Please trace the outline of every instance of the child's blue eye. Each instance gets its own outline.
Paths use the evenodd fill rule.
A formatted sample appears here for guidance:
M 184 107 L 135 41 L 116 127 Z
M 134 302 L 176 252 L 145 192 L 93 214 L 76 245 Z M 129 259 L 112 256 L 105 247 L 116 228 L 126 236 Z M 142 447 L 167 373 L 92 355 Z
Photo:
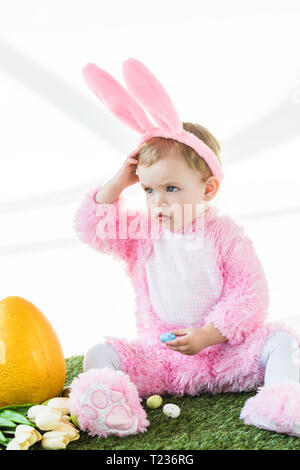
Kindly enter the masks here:
M 175 186 L 171 185 L 172 186 L 168 186 L 168 188 L 173 188 L 180 189 Z M 174 192 L 174 191 L 170 191 L 173 192 Z M 176 192 L 177 191 L 175 191 L 175 192 Z
M 145 188 L 144 189 L 147 194 L 152 194 L 153 190 L 154 189 L 150 188 L 147 187 Z M 179 188 L 175 186 L 171 185 L 167 187 L 167 190 L 170 188 L 176 188 L 176 190 L 180 189 Z M 176 192 L 178 191 L 171 190 L 172 191 L 168 191 L 169 192 Z M 152 192 L 148 192 L 149 189 Z

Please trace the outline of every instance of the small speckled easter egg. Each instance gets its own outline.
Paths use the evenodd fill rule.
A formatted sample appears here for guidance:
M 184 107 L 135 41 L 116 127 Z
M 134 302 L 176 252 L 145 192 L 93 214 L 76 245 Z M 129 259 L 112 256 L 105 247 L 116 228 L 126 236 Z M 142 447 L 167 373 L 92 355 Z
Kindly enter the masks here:
M 160 336 L 160 341 L 161 341 L 165 343 L 168 341 L 172 341 L 172 340 L 176 339 L 176 335 L 170 332 L 169 333 L 165 333 Z
M 148 398 L 146 402 L 148 408 L 153 409 L 159 408 L 161 405 L 163 401 L 161 396 L 157 395 L 153 395 Z
M 175 418 L 179 416 L 180 414 L 180 409 L 177 405 L 173 404 L 165 404 L 163 408 L 163 413 L 167 416 L 173 418 Z

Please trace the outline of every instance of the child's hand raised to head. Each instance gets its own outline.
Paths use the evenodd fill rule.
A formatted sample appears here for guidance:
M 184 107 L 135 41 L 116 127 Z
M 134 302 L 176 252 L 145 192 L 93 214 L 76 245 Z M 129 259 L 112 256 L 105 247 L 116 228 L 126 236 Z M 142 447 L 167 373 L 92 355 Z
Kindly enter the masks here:
M 117 182 L 123 189 L 136 183 L 139 181 L 139 177 L 136 173 L 138 160 L 137 157 L 127 157 L 124 162 L 121 168 L 120 169 L 113 178 L 115 182 Z
M 100 188 L 97 194 L 95 199 L 97 203 L 112 203 L 118 199 L 123 190 L 139 181 L 138 175 L 136 173 L 138 160 L 134 157 L 127 157 L 124 162 L 122 166 L 113 178 L 112 178 L 104 185 Z

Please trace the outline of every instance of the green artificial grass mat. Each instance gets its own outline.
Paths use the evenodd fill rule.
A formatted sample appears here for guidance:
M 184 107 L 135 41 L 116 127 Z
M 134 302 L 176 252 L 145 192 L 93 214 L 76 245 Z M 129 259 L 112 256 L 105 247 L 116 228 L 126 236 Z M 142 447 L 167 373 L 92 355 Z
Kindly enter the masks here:
M 66 450 L 300 450 L 300 438 L 290 436 L 260 429 L 247 425 L 239 418 L 240 412 L 246 400 L 256 393 L 226 393 L 213 396 L 207 393 L 196 397 L 187 396 L 179 397 L 172 395 L 163 395 L 163 405 L 155 410 L 148 409 L 144 400 L 141 404 L 146 411 L 150 425 L 145 433 L 124 437 L 112 436 L 105 438 L 89 436 L 86 432 L 80 431 L 80 439 L 69 444 Z M 82 372 L 83 356 L 73 356 L 66 359 L 67 373 L 65 386 L 68 386 L 77 375 Z M 167 403 L 174 403 L 180 407 L 181 412 L 179 417 L 175 419 L 166 417 L 162 411 L 162 406 Z M 38 443 L 30 449 L 42 449 L 42 444 Z

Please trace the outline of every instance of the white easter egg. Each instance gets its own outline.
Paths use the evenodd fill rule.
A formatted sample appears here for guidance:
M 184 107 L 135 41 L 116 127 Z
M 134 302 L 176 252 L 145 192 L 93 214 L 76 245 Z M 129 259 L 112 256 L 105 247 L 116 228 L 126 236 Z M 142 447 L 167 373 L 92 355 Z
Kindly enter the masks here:
M 180 410 L 179 406 L 178 406 L 174 404 L 165 404 L 163 408 L 163 413 L 167 416 L 173 418 L 175 418 L 179 416 L 180 414 Z

